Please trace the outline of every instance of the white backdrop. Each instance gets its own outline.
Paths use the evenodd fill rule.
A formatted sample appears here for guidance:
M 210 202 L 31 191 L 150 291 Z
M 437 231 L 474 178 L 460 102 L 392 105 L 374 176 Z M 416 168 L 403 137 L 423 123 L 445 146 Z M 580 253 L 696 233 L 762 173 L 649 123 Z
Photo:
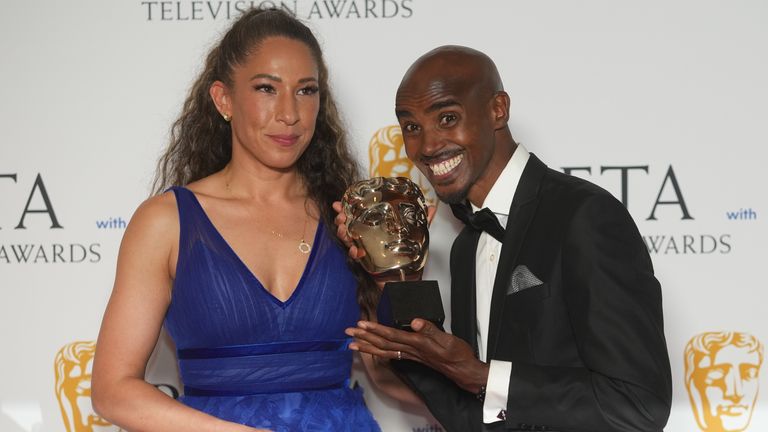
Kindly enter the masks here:
M 361 161 L 367 166 L 369 141 L 378 129 L 394 124 L 393 95 L 404 70 L 420 54 L 440 44 L 461 44 L 480 49 L 495 59 L 512 100 L 511 128 L 514 136 L 553 168 L 587 167 L 573 173 L 598 183 L 626 202 L 649 246 L 664 295 L 665 328 L 674 378 L 674 406 L 666 431 L 698 431 L 684 383 L 683 349 L 692 337 L 703 332 L 740 331 L 768 342 L 763 248 L 768 238 L 764 222 L 768 102 L 768 3 L 758 0 L 599 1 L 298 0 L 284 2 L 318 32 L 329 65 L 333 86 Z M 246 1 L 68 1 L 0 2 L 0 339 L 4 345 L 0 373 L 0 431 L 68 431 L 56 394 L 54 360 L 60 349 L 73 341 L 94 341 L 112 284 L 116 255 L 125 222 L 148 193 L 155 163 L 188 88 L 210 46 Z M 365 386 L 367 402 L 386 431 L 437 431 L 441 428 L 422 410 L 410 409 L 376 393 L 358 367 L 354 376 Z M 448 290 L 447 254 L 457 226 L 444 205 L 432 227 L 432 253 L 427 274 Z M 148 372 L 150 382 L 178 387 L 172 352 L 163 343 Z M 748 431 L 768 431 L 768 396 L 761 392 Z M 628 170 L 625 183 L 619 170 L 604 167 L 645 167 Z M 88 398 L 79 399 L 87 411 Z

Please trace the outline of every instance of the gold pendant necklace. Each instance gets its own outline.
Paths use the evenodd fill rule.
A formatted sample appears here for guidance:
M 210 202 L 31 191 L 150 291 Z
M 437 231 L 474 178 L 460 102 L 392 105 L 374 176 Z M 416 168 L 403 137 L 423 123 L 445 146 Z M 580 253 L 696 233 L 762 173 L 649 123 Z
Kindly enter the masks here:
M 309 216 L 306 210 L 306 199 L 305 201 L 305 218 L 302 236 L 298 245 L 298 249 L 301 253 L 305 254 L 309 254 L 312 249 L 312 245 L 305 241 L 306 232 L 306 228 Z M 270 229 L 271 234 L 281 239 L 285 238 L 283 234 L 273 229 Z M 234 196 L 232 193 L 228 180 L 225 179 L 225 186 L 230 196 Z M 255 219 L 250 209 L 246 205 L 246 209 L 251 218 Z
M 305 254 L 309 254 L 312 248 L 310 244 L 305 241 L 306 229 L 307 221 L 309 217 L 309 216 L 306 212 L 306 200 L 305 202 L 305 220 L 304 227 L 302 233 L 302 237 L 300 242 L 298 246 L 298 249 L 301 253 Z
M 298 248 L 301 253 L 306 254 L 310 253 L 311 251 L 312 246 L 304 241 L 304 239 L 302 239 L 302 240 L 299 244 Z

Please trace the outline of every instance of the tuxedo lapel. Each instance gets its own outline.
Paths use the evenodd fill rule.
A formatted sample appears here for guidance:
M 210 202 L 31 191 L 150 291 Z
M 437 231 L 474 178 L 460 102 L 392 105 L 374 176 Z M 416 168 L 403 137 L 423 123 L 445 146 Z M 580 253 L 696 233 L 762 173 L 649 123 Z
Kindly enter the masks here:
M 491 359 L 496 350 L 497 341 L 502 329 L 501 317 L 507 285 L 513 270 L 517 265 L 520 250 L 524 241 L 526 232 L 535 213 L 539 201 L 538 194 L 541 180 L 546 172 L 546 166 L 535 155 L 531 154 L 514 195 L 510 209 L 493 289 L 490 316 L 487 359 Z
M 464 228 L 454 242 L 451 255 L 451 267 L 452 271 L 451 280 L 451 330 L 453 334 L 465 340 L 477 351 L 476 297 L 475 278 L 475 256 L 480 233 L 472 229 Z

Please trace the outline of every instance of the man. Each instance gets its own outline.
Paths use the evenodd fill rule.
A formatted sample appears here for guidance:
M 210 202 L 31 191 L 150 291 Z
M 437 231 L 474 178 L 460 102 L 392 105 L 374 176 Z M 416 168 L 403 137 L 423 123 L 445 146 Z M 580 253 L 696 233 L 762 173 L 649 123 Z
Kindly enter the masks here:
M 455 214 L 468 223 L 455 240 L 451 254 L 451 300 L 452 336 L 424 320 L 413 320 L 411 333 L 364 321 L 347 333 L 357 339 L 350 347 L 389 360 L 407 383 L 419 393 L 435 417 L 450 431 L 509 430 L 610 431 L 660 431 L 667 422 L 671 401 L 671 376 L 663 329 L 660 286 L 653 275 L 652 264 L 637 229 L 626 209 L 611 194 L 588 182 L 547 168 L 539 159 L 514 141 L 507 125 L 510 102 L 493 61 L 481 52 L 465 47 L 445 46 L 426 53 L 407 70 L 396 95 L 396 114 L 403 132 L 407 155 L 431 182 L 440 200 L 451 204 Z M 352 246 L 349 254 L 358 258 L 363 254 Z M 350 245 L 341 224 L 338 235 Z
M 759 370 L 763 361 L 763 346 L 754 336 L 740 332 L 705 332 L 697 335 L 689 341 L 685 349 L 685 383 L 696 419 L 701 430 L 709 432 L 724 432 L 743 431 L 748 428 L 757 398 L 759 387 Z

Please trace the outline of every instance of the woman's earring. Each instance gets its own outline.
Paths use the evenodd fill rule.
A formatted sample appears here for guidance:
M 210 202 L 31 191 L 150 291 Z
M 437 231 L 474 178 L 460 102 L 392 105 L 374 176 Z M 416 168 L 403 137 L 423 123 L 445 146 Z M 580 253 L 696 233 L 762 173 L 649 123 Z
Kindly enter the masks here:
M 223 117 L 226 122 L 230 122 L 231 118 L 232 119 L 231 115 L 227 114 L 222 114 Z

